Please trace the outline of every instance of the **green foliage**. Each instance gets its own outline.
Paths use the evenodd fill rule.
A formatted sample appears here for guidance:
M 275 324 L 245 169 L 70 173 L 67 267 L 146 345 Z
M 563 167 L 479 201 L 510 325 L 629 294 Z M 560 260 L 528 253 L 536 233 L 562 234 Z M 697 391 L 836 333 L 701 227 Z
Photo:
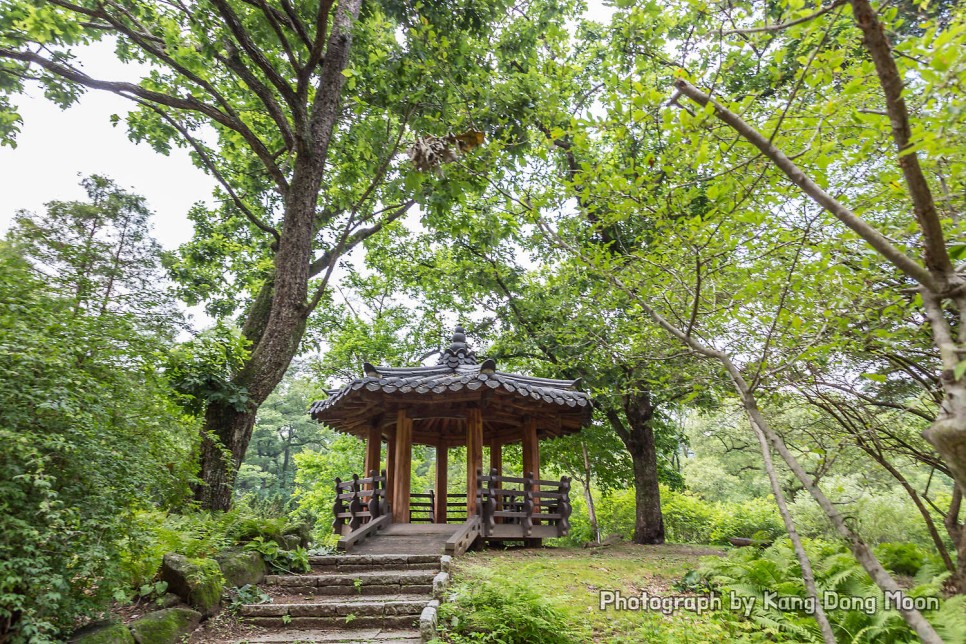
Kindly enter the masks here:
M 745 537 L 768 540 L 784 534 L 784 526 L 773 500 L 769 497 L 755 498 L 739 501 L 707 501 L 688 491 L 675 491 L 661 486 L 662 513 L 668 540 L 680 543 L 713 544 L 728 544 L 728 537 Z M 619 534 L 628 540 L 633 533 L 635 516 L 633 490 L 625 490 L 603 496 L 597 503 L 598 519 L 602 535 Z M 582 521 L 586 511 L 582 503 L 576 502 L 574 508 L 578 516 L 576 521 Z
M 716 503 L 716 511 L 709 537 L 711 543 L 726 544 L 729 537 L 744 537 L 767 541 L 785 533 L 785 528 L 772 497 L 753 499 L 736 503 Z
M 260 553 L 273 571 L 284 574 L 295 574 L 308 572 L 311 568 L 309 563 L 308 552 L 300 546 L 290 550 L 284 549 L 277 541 L 267 541 L 259 535 L 244 545 L 245 549 Z
M 202 413 L 208 403 L 221 403 L 229 405 L 238 411 L 244 411 L 248 402 L 247 389 L 233 383 L 232 378 L 243 365 L 249 356 L 250 341 L 245 338 L 238 329 L 219 323 L 190 340 L 179 345 L 170 352 L 166 367 L 172 387 L 183 396 L 183 403 L 186 410 L 197 415 Z
M 805 592 L 800 569 L 789 540 L 784 539 L 763 550 L 751 548 L 737 549 L 724 558 L 706 558 L 702 560 L 701 574 L 705 575 L 723 592 L 731 591 L 746 597 L 757 597 L 751 617 L 760 627 L 771 633 L 817 638 L 817 626 L 811 617 L 799 611 L 782 611 L 763 603 L 763 593 L 772 592 L 784 596 L 804 598 Z M 886 610 L 883 593 L 842 545 L 820 541 L 806 541 L 805 546 L 811 560 L 820 596 L 850 597 L 868 603 L 847 609 L 833 608 L 833 599 L 826 599 L 827 614 L 840 641 L 871 642 L 914 642 L 918 640 L 895 609 Z M 954 639 L 966 631 L 966 597 L 956 596 L 941 601 L 939 610 L 923 613 L 940 632 Z M 916 585 L 905 592 L 910 596 L 942 598 L 942 585 L 948 573 L 937 574 L 938 568 L 919 568 L 922 573 L 916 580 Z M 915 544 L 892 544 L 891 551 L 900 565 L 914 562 L 925 555 Z
M 874 554 L 886 569 L 898 574 L 910 576 L 915 576 L 931 557 L 922 547 L 912 543 L 880 543 L 874 549 Z
M 323 396 L 318 382 L 291 368 L 285 379 L 259 408 L 255 426 L 245 459 L 235 480 L 235 495 L 252 495 L 248 503 L 256 502 L 275 506 L 283 513 L 292 509 L 292 495 L 294 491 L 296 466 L 294 456 L 306 449 L 319 449 L 333 439 L 333 433 L 312 419 L 306 412 L 311 403 Z
M 334 481 L 337 477 L 345 479 L 348 474 L 360 472 L 364 457 L 364 444 L 357 437 L 333 433 L 333 438 L 324 451 L 307 450 L 295 455 L 295 461 L 297 466 L 296 481 L 296 492 L 300 509 L 309 515 L 318 518 L 317 526 L 320 536 L 331 532 L 331 516 L 334 499 Z
M 229 589 L 228 591 L 229 602 L 226 609 L 234 613 L 238 613 L 242 606 L 249 604 L 262 604 L 271 602 L 272 598 L 257 586 L 246 584 L 240 587 Z
M 707 593 L 713 591 L 714 588 L 707 576 L 696 570 L 689 570 L 683 577 L 673 584 L 673 589 L 680 592 L 697 593 Z
M 868 543 L 873 544 L 888 542 L 907 541 L 929 548 L 934 548 L 934 544 L 927 530 L 921 514 L 906 492 L 886 479 L 882 482 L 868 481 L 867 477 L 852 473 L 830 475 L 822 483 L 822 487 L 843 512 L 852 518 L 852 524 Z M 837 536 L 824 514 L 807 493 L 800 492 L 789 505 L 800 531 L 807 536 L 832 540 Z M 941 522 L 942 518 L 936 514 L 936 521 Z
M 457 643 L 468 642 L 485 642 L 509 644 L 566 644 L 575 641 L 573 626 L 567 622 L 566 618 L 541 595 L 523 583 L 513 583 L 506 580 L 484 579 L 454 586 L 448 601 L 440 606 L 439 613 L 440 630 L 446 641 Z
M 82 210 L 86 222 L 97 221 L 105 236 L 84 250 L 84 271 L 72 271 L 73 257 L 57 255 L 77 252 L 56 229 L 47 229 L 43 219 L 22 215 L 11 235 L 19 245 L 0 241 L 0 441 L 5 447 L 0 453 L 0 636 L 17 641 L 48 641 L 75 624 L 77 618 L 100 611 L 118 589 L 128 588 L 123 551 L 142 536 L 134 517 L 139 510 L 157 503 L 175 502 L 184 497 L 196 427 L 174 405 L 156 357 L 165 349 L 166 339 L 151 330 L 163 320 L 146 321 L 144 309 L 128 308 L 122 284 L 111 285 L 109 276 L 118 257 L 128 257 L 128 241 L 146 233 L 139 218 L 125 219 L 132 236 L 119 235 L 111 217 L 95 218 L 96 204 L 59 204 L 59 216 Z M 51 281 L 21 258 L 42 252 L 46 270 L 58 270 Z M 143 256 L 143 269 L 149 272 L 157 257 Z M 157 289 L 143 298 L 164 297 Z

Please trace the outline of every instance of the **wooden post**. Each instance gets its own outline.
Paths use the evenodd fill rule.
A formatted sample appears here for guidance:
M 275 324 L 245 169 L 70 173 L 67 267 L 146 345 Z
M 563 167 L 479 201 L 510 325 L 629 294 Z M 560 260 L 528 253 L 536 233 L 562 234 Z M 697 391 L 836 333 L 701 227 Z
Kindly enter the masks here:
M 539 443 L 537 436 L 537 422 L 535 417 L 527 417 L 524 419 L 523 434 L 523 471 L 524 476 L 530 476 L 534 479 L 540 479 L 539 471 L 540 465 Z
M 393 499 L 393 523 L 408 523 L 410 514 L 411 474 L 412 438 L 413 421 L 409 416 L 407 410 L 403 409 L 398 412 L 397 418 L 395 442 L 395 467 Z
M 466 443 L 467 455 L 467 520 L 476 514 L 477 473 L 482 467 L 482 439 L 483 429 L 481 408 L 468 408 L 467 413 L 467 439 Z
M 503 476 L 502 443 L 495 438 L 490 444 L 490 471 L 497 476 Z M 495 500 L 495 511 L 503 511 L 503 498 L 498 496 Z M 501 517 L 494 518 L 495 523 L 503 523 Z
M 386 492 L 386 500 L 392 508 L 395 503 L 394 492 L 395 488 L 396 438 L 396 433 L 395 426 L 388 431 L 387 450 L 387 469 Z
M 524 419 L 523 436 L 523 477 L 530 477 L 534 480 L 539 480 L 540 476 L 539 470 L 540 464 L 539 442 L 537 436 L 537 421 L 535 417 L 529 416 Z M 539 492 L 539 485 L 534 483 L 526 486 L 531 491 L 525 498 L 529 497 L 530 503 L 534 503 L 539 500 L 534 498 L 533 494 Z M 540 547 L 542 539 L 531 539 L 526 539 L 526 546 L 531 547 Z M 540 505 L 530 510 L 540 512 Z M 533 524 L 532 520 L 528 519 L 529 523 Z
M 448 448 L 444 445 L 438 445 L 436 449 L 435 510 L 435 522 L 443 524 L 447 523 L 447 497 L 448 475 Z
M 491 470 L 496 469 L 498 476 L 502 476 L 503 472 L 502 443 L 494 439 L 490 444 L 490 453 L 489 464 Z
M 377 425 L 373 424 L 369 429 L 366 442 L 365 464 L 363 475 L 364 478 L 369 477 L 373 471 L 378 477 L 381 467 L 381 449 L 382 439 L 381 432 Z M 369 485 L 368 489 L 374 489 L 375 486 Z

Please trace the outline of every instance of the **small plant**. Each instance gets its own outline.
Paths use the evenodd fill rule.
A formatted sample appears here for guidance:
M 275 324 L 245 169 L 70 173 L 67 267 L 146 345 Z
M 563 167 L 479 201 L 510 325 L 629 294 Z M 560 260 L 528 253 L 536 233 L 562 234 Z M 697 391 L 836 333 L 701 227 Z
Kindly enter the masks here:
M 689 570 L 682 578 L 673 584 L 673 589 L 680 592 L 699 593 L 714 591 L 714 587 L 707 575 L 702 574 L 696 570 Z
M 336 554 L 337 548 L 333 546 L 326 544 L 322 544 L 308 550 L 307 552 L 309 556 L 326 556 Z
M 362 594 L 363 583 L 362 579 L 353 579 L 353 585 L 355 589 L 358 594 Z
M 281 620 L 284 625 L 288 625 L 291 623 L 292 619 L 291 615 L 287 614 L 282 615 Z
M 272 570 L 278 572 L 293 574 L 308 572 L 310 568 L 308 551 L 300 547 L 290 550 L 284 550 L 276 541 L 266 540 L 260 536 L 255 538 L 244 546 L 246 550 L 259 552 Z
M 256 586 L 249 584 L 228 590 L 229 599 L 228 610 L 237 613 L 243 605 L 272 603 L 272 597 Z

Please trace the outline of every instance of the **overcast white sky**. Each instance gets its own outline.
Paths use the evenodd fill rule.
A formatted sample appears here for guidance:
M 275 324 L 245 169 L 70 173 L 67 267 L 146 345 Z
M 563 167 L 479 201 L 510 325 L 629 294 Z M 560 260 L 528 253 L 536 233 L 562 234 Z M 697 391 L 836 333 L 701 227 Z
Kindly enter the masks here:
M 0 147 L 0 235 L 8 229 L 17 210 L 41 211 L 47 201 L 83 199 L 85 195 L 78 182 L 82 176 L 98 173 L 108 176 L 121 186 L 145 197 L 154 213 L 154 234 L 165 248 L 172 249 L 190 238 L 192 230 L 186 214 L 194 202 L 211 200 L 213 180 L 191 163 L 186 150 L 176 149 L 168 157 L 158 154 L 146 145 L 137 145 L 127 139 L 126 125 L 111 126 L 111 114 L 123 115 L 132 108 L 129 101 L 105 92 L 88 91 L 77 105 L 62 111 L 44 98 L 41 91 L 34 88 L 28 94 L 14 98 L 24 120 L 17 148 Z M 78 58 L 87 62 L 84 70 L 92 76 L 116 80 L 137 80 L 139 69 L 116 62 L 110 45 L 102 44 L 88 49 Z M 613 11 L 599 0 L 591 0 L 588 16 L 605 22 Z

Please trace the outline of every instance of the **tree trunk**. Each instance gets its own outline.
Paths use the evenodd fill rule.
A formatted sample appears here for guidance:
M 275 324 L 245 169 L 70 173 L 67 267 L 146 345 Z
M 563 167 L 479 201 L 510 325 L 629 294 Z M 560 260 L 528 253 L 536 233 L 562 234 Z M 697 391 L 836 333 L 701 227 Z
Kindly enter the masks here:
M 200 483 L 195 489 L 195 498 L 204 509 L 224 511 L 230 509 L 235 475 L 245 455 L 254 425 L 256 408 L 240 412 L 228 405 L 210 404 L 206 411 L 204 429 L 202 433 Z
M 814 602 L 814 616 L 819 626 L 825 644 L 836 644 L 836 638 L 823 606 L 823 601 L 818 592 L 811 563 L 803 545 L 793 518 L 788 508 L 786 498 L 773 463 L 771 451 L 764 433 L 750 413 L 749 420 L 758 441 L 765 469 L 774 498 L 800 566 L 803 580 L 808 597 Z M 743 401 L 747 410 L 756 406 L 753 394 L 749 392 Z
M 954 484 L 953 492 L 949 510 L 944 521 L 947 532 L 956 549 L 958 565 L 951 578 L 951 582 L 959 594 L 966 594 L 966 526 L 959 522 L 959 518 L 962 502 L 962 493 L 958 484 Z
M 285 210 L 275 256 L 273 274 L 256 298 L 242 329 L 253 344 L 251 356 L 232 383 L 247 390 L 249 399 L 244 412 L 221 404 L 209 404 L 202 433 L 200 485 L 195 488 L 195 497 L 206 510 L 226 510 L 230 508 L 233 482 L 250 440 L 258 408 L 279 383 L 299 348 L 310 312 L 308 296 L 319 194 L 326 167 L 327 151 L 340 114 L 340 97 L 345 78 L 342 72 L 347 64 L 352 41 L 352 27 L 358 16 L 362 0 L 347 0 L 339 3 L 327 43 L 315 96 L 312 101 L 307 130 L 301 133 L 289 185 L 285 195 Z
M 656 451 L 651 428 L 648 424 L 642 432 L 633 432 L 632 437 L 626 446 L 632 457 L 634 475 L 636 515 L 633 542 L 640 544 L 660 544 L 665 542 L 665 530 L 662 517 L 659 485 L 658 481 Z
M 287 436 L 284 445 L 283 460 L 280 474 L 278 487 L 280 491 L 287 489 L 287 475 L 290 462 L 293 436 L 294 434 L 294 426 L 288 426 L 287 431 Z M 368 477 L 368 472 L 364 474 Z
M 582 451 L 584 463 L 584 467 L 582 479 L 589 520 L 593 541 L 598 544 L 602 541 L 597 518 L 595 505 L 591 490 L 591 467 L 588 453 L 585 442 L 581 442 Z
M 623 402 L 628 425 L 623 432 L 619 432 L 623 441 L 631 456 L 634 474 L 636 515 L 633 542 L 640 544 L 660 544 L 665 542 L 665 531 L 661 509 L 656 448 L 652 424 L 653 416 L 656 409 L 649 392 L 626 394 Z

